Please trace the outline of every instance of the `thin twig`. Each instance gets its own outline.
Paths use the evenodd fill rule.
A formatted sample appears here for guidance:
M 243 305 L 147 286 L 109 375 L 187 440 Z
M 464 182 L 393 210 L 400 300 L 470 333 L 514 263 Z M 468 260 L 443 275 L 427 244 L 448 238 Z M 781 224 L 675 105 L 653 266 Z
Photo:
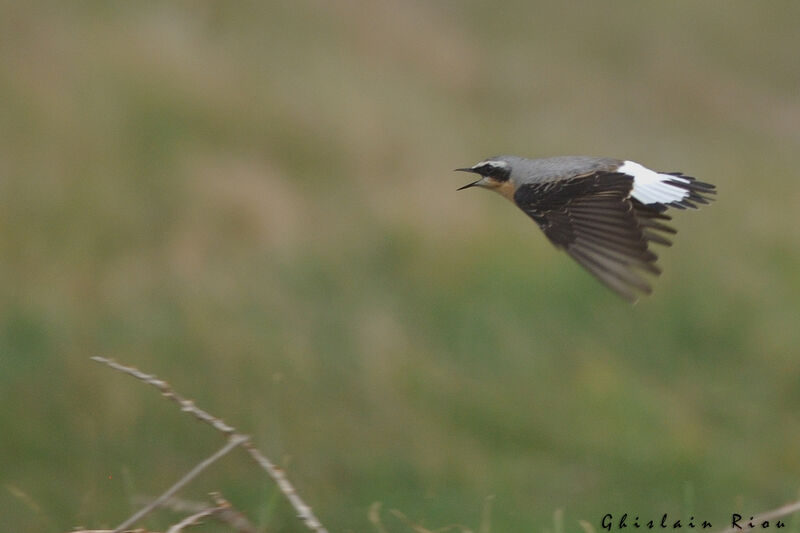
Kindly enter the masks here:
M 241 533 L 260 533 L 260 531 L 239 511 L 233 507 L 231 503 L 227 500 L 218 492 L 213 492 L 210 495 L 220 510 L 216 515 L 216 518 L 230 526 Z
M 778 518 L 800 511 L 800 500 L 783 506 L 779 508 L 759 514 L 748 520 L 741 520 L 742 523 L 740 528 L 732 527 L 724 530 L 720 533 L 743 533 L 757 528 L 761 528 L 761 524 L 765 521 L 771 521 Z M 748 526 L 749 522 L 753 524 L 753 528 Z
M 298 516 L 306 525 L 310 529 L 318 533 L 328 533 L 312 512 L 312 510 L 297 493 L 293 486 L 286 477 L 282 469 L 276 466 L 256 448 L 250 442 L 246 442 L 243 446 L 259 466 L 266 471 L 271 478 L 275 481 L 281 491 L 287 498 L 298 514 Z
M 380 514 L 382 503 L 376 501 L 371 504 L 368 514 L 368 518 L 375 528 L 377 533 L 388 533 L 385 527 L 382 522 Z
M 90 358 L 97 362 L 103 363 L 117 370 L 130 375 L 155 387 L 161 391 L 162 395 L 173 401 L 179 405 L 182 411 L 188 412 L 200 420 L 209 424 L 216 429 L 227 435 L 235 433 L 235 428 L 230 426 L 220 419 L 213 416 L 196 406 L 193 401 L 185 399 L 174 391 L 167 382 L 159 379 L 156 376 L 144 373 L 133 367 L 123 365 L 111 359 L 98 356 L 95 356 Z
M 218 492 L 211 492 L 210 496 L 215 505 L 221 509 L 214 516 L 214 518 L 227 524 L 240 533 L 261 533 L 261 531 L 251 523 L 247 517 L 240 511 L 236 509 L 233 505 Z M 209 507 L 208 502 L 203 502 L 173 497 L 161 504 L 161 508 L 170 510 L 179 513 L 197 513 Z M 151 499 L 140 496 L 136 496 L 133 501 L 138 504 L 150 503 Z
M 184 529 L 194 525 L 199 525 L 201 520 L 204 518 L 218 514 L 223 508 L 221 507 L 215 507 L 211 508 L 207 508 L 187 517 L 170 527 L 165 533 L 181 533 Z
M 208 507 L 208 502 L 204 502 L 192 500 L 183 499 L 179 497 L 175 496 L 166 501 L 161 504 L 161 508 L 169 510 L 178 513 L 196 513 Z M 140 495 L 136 495 L 131 498 L 132 503 L 136 505 L 143 505 L 152 501 L 152 497 Z
M 113 533 L 122 533 L 125 529 L 130 527 L 147 515 L 171 497 L 192 480 L 202 471 L 225 455 L 233 449 L 247 441 L 249 437 L 242 435 L 231 435 L 226 445 L 209 457 L 197 465 L 189 472 L 160 496 L 137 512 L 117 527 Z
M 130 375 L 159 389 L 164 396 L 178 404 L 181 410 L 210 425 L 219 431 L 230 436 L 235 434 L 235 428 L 227 424 L 222 420 L 197 407 L 193 402 L 182 397 L 171 388 L 169 384 L 153 375 L 144 373 L 133 367 L 122 365 L 111 359 L 98 356 L 90 358 L 97 362 L 103 363 L 117 370 Z M 281 469 L 274 464 L 255 447 L 248 439 L 243 445 L 255 462 L 273 479 L 307 527 L 316 533 L 328 533 L 326 528 L 321 524 L 311 509 L 298 494 Z
M 414 522 L 403 513 L 396 509 L 392 509 L 391 513 L 403 522 L 417 533 L 445 533 L 453 530 L 458 529 L 463 533 L 472 533 L 472 530 L 466 526 L 459 524 L 451 524 L 432 530 Z

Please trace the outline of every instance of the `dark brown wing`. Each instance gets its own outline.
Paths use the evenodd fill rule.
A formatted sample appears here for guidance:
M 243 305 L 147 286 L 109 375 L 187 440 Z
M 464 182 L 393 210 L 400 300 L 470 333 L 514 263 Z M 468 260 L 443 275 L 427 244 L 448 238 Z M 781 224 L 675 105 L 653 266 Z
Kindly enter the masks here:
M 629 198 L 633 184 L 632 177 L 625 174 L 609 172 L 598 172 L 560 181 L 520 186 L 514 196 L 515 203 L 535 221 L 554 244 L 565 251 L 598 279 L 625 299 L 632 301 L 637 300 L 637 291 L 649 294 L 652 290 L 648 282 L 640 276 L 642 271 L 658 275 L 661 271 L 656 265 L 657 255 L 648 249 L 649 242 L 671 245 L 662 233 L 676 233 L 673 229 L 663 223 L 671 218 Z

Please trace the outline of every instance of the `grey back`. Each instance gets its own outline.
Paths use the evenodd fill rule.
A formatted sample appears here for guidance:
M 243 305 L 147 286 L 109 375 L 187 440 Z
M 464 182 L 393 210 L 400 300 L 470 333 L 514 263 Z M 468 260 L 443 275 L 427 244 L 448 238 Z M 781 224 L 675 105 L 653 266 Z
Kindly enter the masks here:
M 511 168 L 510 180 L 516 185 L 528 184 L 563 180 L 597 171 L 614 171 L 622 164 L 621 160 L 610 158 L 604 158 L 584 156 L 564 156 L 536 159 L 530 159 L 509 155 L 504 155 L 490 158 L 494 160 L 502 160 L 508 162 Z

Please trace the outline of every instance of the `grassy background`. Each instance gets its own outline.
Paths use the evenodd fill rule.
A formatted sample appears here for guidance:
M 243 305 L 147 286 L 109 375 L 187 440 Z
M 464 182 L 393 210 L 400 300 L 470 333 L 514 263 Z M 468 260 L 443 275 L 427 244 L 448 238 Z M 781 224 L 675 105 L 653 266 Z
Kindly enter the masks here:
M 720 527 L 731 512 L 753 513 L 796 498 L 800 480 L 800 233 L 797 155 L 800 150 L 798 2 L 628 0 L 611 2 L 335 1 L 286 2 L 0 2 L 0 517 L 5 531 L 64 531 L 75 525 L 114 525 L 130 512 L 134 495 L 154 495 L 221 444 L 217 434 L 182 415 L 143 385 L 87 361 L 92 354 L 114 357 L 164 377 L 182 392 L 254 437 L 266 454 L 285 464 L 299 489 L 332 531 L 373 531 L 366 514 L 376 500 L 430 527 L 458 522 L 477 527 L 486 496 L 494 495 L 493 532 L 551 529 L 554 510 L 564 508 L 569 531 L 582 519 L 598 524 L 603 513 L 698 515 Z M 676 213 L 677 244 L 665 252 L 655 294 L 631 308 L 554 250 L 526 216 L 484 191 L 454 192 L 466 179 L 450 170 L 498 153 L 538 156 L 575 153 L 631 158 L 660 170 L 686 172 L 719 185 L 719 202 L 700 212 Z M 218 488 L 270 531 L 302 531 L 288 507 L 242 454 L 233 454 L 183 493 L 196 498 Z M 174 518 L 162 513 L 145 524 L 161 529 Z M 409 528 L 386 514 L 390 532 Z

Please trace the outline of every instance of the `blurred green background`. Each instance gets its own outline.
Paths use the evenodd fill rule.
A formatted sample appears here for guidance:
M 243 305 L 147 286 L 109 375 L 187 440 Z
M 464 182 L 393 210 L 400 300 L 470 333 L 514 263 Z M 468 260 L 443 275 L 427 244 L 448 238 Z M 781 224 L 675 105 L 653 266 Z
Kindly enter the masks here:
M 186 416 L 139 382 L 88 361 L 91 354 L 113 357 L 164 377 L 179 391 L 252 436 L 266 454 L 282 464 L 330 531 L 374 532 L 367 509 L 380 501 L 389 532 L 409 531 L 391 508 L 430 528 L 458 522 L 477 529 L 486 498 L 493 495 L 492 532 L 552 530 L 555 510 L 565 509 L 565 529 L 576 530 L 579 518 L 598 525 L 603 513 L 702 517 L 721 527 L 731 512 L 754 513 L 796 498 L 800 487 L 800 181 L 796 171 L 800 140 L 800 3 L 795 1 L 435 2 L 298 0 L 294 2 L 1 2 L 0 12 L 0 515 L 4 531 L 65 531 L 74 526 L 114 526 L 137 506 L 136 497 L 156 495 L 223 442 L 219 435 Z M 662 171 L 682 171 L 719 186 L 718 202 L 698 212 L 677 212 L 677 244 L 660 255 L 663 271 L 653 296 L 629 307 L 550 245 L 533 223 L 503 199 L 483 191 L 454 192 L 469 177 L 450 171 L 500 152 L 531 156 L 582 154 L 630 158 Z M 242 452 L 235 452 L 181 493 L 197 500 L 216 488 L 270 531 L 303 531 L 291 510 Z M 177 516 L 163 511 L 143 524 L 161 530 Z

